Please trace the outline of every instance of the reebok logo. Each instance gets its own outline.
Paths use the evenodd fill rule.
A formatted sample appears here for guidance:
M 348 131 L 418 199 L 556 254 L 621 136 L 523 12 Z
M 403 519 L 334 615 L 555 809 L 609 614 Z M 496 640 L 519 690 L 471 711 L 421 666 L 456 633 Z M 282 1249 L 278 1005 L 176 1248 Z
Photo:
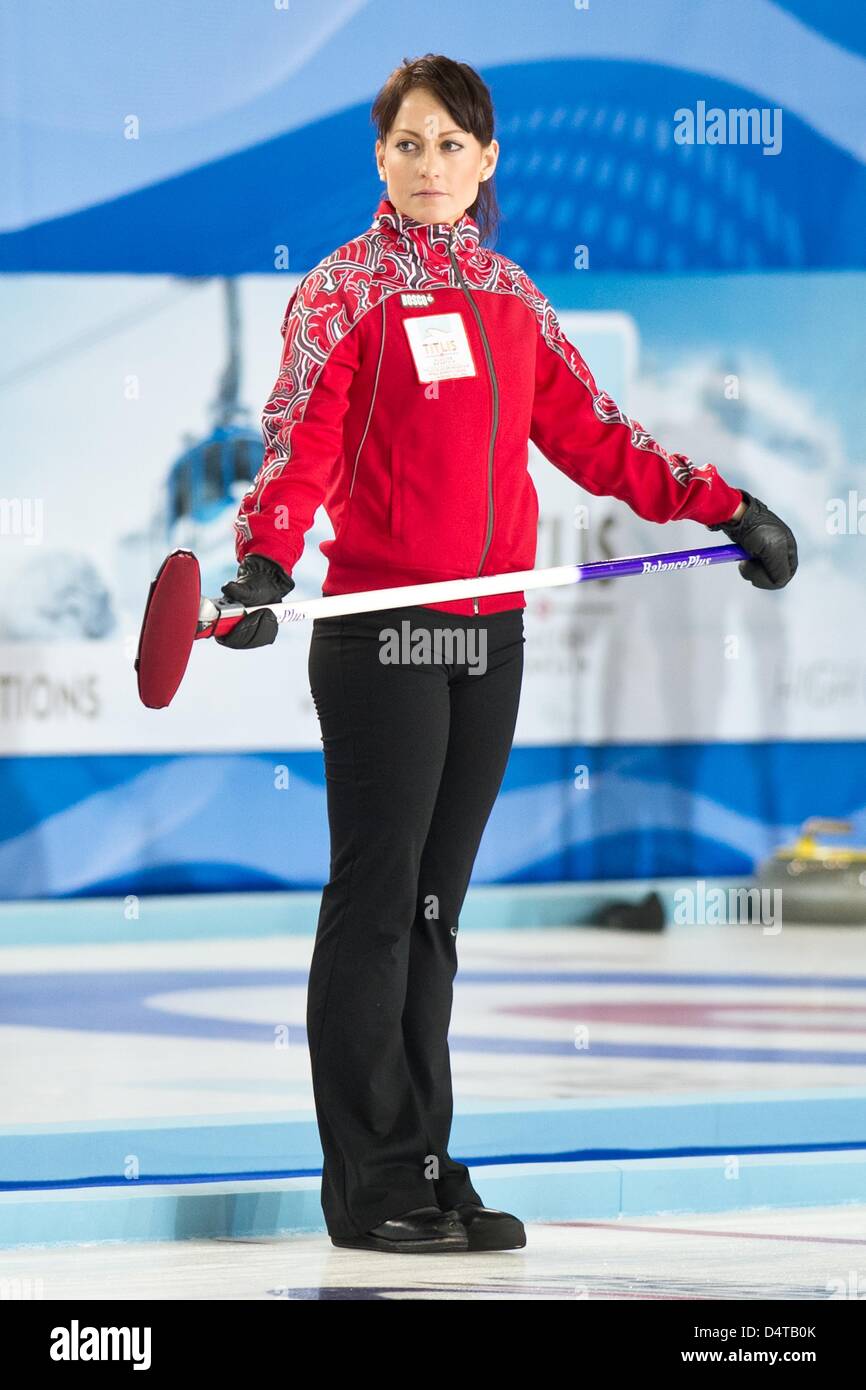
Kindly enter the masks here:
M 108 1327 L 80 1326 L 78 1319 L 73 1319 L 69 1327 L 58 1326 L 52 1329 L 51 1335 L 50 1358 L 57 1361 L 132 1361 L 134 1371 L 149 1369 L 151 1364 L 151 1327 Z
M 434 296 L 430 293 L 403 293 L 401 296 L 401 303 L 407 307 L 424 307 L 434 303 Z

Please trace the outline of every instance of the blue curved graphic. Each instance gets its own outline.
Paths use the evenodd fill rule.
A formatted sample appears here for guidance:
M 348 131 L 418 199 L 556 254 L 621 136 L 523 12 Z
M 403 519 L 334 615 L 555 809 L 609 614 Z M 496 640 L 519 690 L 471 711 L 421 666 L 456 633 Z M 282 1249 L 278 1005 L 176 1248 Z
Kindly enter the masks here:
M 587 246 L 595 271 L 742 271 L 862 268 L 865 264 L 866 171 L 861 160 L 764 94 L 707 73 L 610 57 L 517 63 L 484 71 L 495 95 L 501 156 L 496 181 L 504 218 L 497 248 L 523 264 L 531 275 L 573 270 L 576 246 Z M 341 243 L 369 226 L 382 190 L 372 158 L 368 100 L 135 190 L 0 237 L 0 264 L 9 271 L 169 273 L 188 276 L 273 272 L 275 247 L 286 247 L 290 270 L 305 271 Z M 698 108 L 709 110 L 765 109 L 781 111 L 780 151 L 768 156 L 760 144 L 677 144 L 675 113 Z M 339 150 L 339 184 L 327 172 Z
M 325 780 L 320 752 L 281 754 L 90 755 L 5 758 L 0 770 L 0 897 L 8 899 L 261 889 L 319 889 L 327 879 L 329 852 Z M 515 747 L 480 848 L 473 883 L 611 880 L 661 876 L 745 876 L 810 815 L 848 816 L 858 834 L 866 831 L 866 743 L 822 743 L 649 745 L 596 747 Z M 273 767 L 276 760 L 289 766 L 291 789 L 274 804 Z M 589 767 L 591 790 L 575 791 L 572 771 L 577 764 Z M 256 835 L 238 837 L 236 807 L 243 804 Z

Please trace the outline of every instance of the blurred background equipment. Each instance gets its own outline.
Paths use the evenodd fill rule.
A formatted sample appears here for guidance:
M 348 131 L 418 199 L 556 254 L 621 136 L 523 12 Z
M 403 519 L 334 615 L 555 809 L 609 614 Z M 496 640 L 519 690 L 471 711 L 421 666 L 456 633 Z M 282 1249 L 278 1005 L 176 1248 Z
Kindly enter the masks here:
M 665 915 L 662 901 L 657 891 L 651 891 L 636 901 L 613 900 L 596 910 L 587 921 L 588 925 L 611 928 L 628 931 L 661 932 L 665 926 Z
M 836 924 L 866 925 L 866 845 L 856 835 L 850 820 L 813 817 L 805 821 L 793 843 L 782 845 L 759 866 L 756 881 L 760 890 L 776 890 L 780 895 L 780 915 L 785 923 Z

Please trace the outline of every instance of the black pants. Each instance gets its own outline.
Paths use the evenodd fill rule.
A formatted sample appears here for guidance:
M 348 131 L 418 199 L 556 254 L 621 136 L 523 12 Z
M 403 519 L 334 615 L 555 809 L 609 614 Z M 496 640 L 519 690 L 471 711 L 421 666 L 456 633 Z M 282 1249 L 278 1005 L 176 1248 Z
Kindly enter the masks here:
M 523 609 L 472 618 L 414 606 L 313 622 L 308 676 L 322 731 L 331 847 L 330 877 L 323 893 L 308 988 L 307 1024 L 316 1110 L 323 1153 L 322 1208 L 332 1236 L 353 1236 L 412 1208 L 480 1201 L 465 1166 L 447 1155 L 453 1105 L 447 1036 L 451 1013 L 458 921 L 479 844 L 504 775 L 515 728 L 523 669 Z M 422 652 L 416 645 L 425 632 L 432 645 L 437 630 L 456 645 Z M 384 632 L 399 634 L 402 646 L 385 649 Z

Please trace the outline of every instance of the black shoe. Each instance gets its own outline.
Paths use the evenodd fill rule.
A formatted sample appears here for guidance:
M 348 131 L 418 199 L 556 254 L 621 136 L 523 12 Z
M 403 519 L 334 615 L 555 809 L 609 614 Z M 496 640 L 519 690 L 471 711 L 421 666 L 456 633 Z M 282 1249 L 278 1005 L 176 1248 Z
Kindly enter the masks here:
M 443 1253 L 466 1250 L 469 1246 L 469 1240 L 465 1229 L 455 1210 L 443 1211 L 437 1207 L 422 1207 L 387 1220 L 361 1236 L 341 1238 L 331 1236 L 332 1245 L 344 1248 L 385 1251 L 393 1253 Z
M 468 1237 L 468 1250 L 473 1251 L 487 1251 L 522 1248 L 526 1245 L 525 1228 L 519 1219 L 511 1214 L 469 1203 L 458 1205 L 455 1209 Z

